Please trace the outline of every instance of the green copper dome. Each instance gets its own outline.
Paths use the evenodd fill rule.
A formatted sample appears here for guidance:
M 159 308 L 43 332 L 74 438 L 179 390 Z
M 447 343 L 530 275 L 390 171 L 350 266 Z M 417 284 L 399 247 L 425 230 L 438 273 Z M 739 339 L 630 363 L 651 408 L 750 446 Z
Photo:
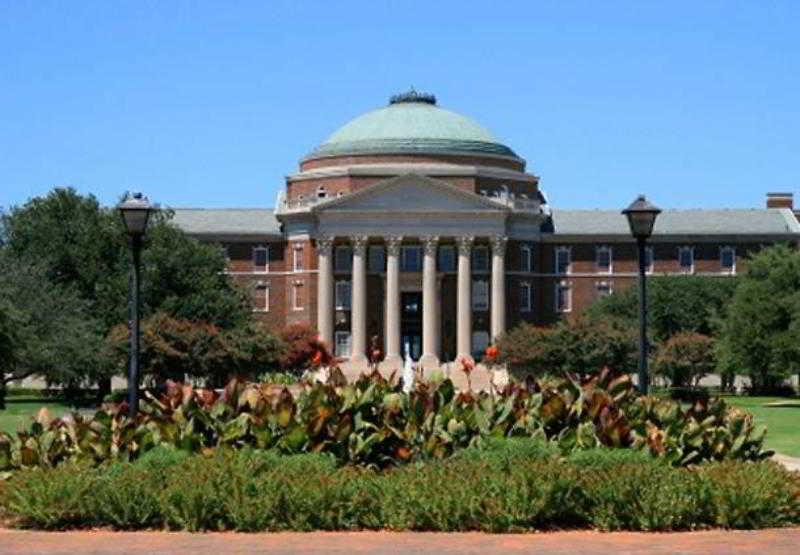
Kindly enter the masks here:
M 511 149 L 501 143 L 487 130 L 472 120 L 459 114 L 437 107 L 435 96 L 416 92 L 410 92 L 393 96 L 388 106 L 368 112 L 352 120 L 336 131 L 306 158 L 343 155 L 362 154 L 477 154 L 517 157 Z

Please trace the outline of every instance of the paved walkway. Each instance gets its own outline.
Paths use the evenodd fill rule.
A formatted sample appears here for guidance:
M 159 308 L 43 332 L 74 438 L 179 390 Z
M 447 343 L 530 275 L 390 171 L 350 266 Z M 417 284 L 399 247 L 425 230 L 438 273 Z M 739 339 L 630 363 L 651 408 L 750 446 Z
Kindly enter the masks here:
M 236 534 L 215 533 L 201 534 L 150 532 L 125 533 L 102 531 L 72 532 L 40 532 L 0 530 L 0 554 L 31 553 L 56 554 L 129 554 L 136 553 L 160 554 L 233 553 L 309 554 L 326 553 L 353 555 L 370 553 L 401 554 L 479 554 L 484 555 L 526 553 L 549 554 L 615 554 L 638 553 L 725 554 L 748 553 L 771 554 L 796 554 L 800 545 L 800 528 L 757 531 L 709 531 L 671 534 L 641 533 L 562 532 L 520 535 L 493 535 L 474 533 L 452 534 L 375 532 L 329 533 Z

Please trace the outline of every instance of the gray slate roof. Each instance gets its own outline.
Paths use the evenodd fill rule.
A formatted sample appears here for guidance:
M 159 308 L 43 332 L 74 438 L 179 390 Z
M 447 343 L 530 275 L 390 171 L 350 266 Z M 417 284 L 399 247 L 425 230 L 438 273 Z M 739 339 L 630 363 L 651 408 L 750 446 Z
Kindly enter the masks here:
M 783 235 L 800 234 L 800 225 L 790 209 L 694 209 L 692 210 L 664 210 L 657 218 L 653 235 L 745 235 L 749 236 L 768 235 Z M 552 209 L 552 230 L 555 235 L 623 235 L 628 236 L 630 232 L 626 218 L 617 210 L 560 210 Z
M 272 209 L 253 209 L 249 208 L 235 209 L 176 208 L 174 212 L 173 223 L 187 233 L 195 235 L 209 235 L 264 236 L 281 235 L 280 225 L 276 218 Z

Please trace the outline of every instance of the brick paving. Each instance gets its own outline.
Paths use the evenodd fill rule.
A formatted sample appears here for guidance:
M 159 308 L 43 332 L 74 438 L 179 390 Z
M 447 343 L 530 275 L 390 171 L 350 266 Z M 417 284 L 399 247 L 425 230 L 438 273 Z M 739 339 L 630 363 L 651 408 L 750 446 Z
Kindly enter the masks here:
M 130 554 L 135 553 L 164 554 L 231 553 L 310 554 L 325 553 L 354 555 L 371 553 L 390 554 L 479 554 L 484 555 L 526 553 L 549 554 L 625 554 L 629 553 L 684 554 L 727 554 L 748 553 L 771 554 L 798 554 L 800 544 L 800 528 L 754 531 L 725 531 L 721 530 L 681 533 L 606 533 L 583 531 L 496 535 L 473 533 L 458 534 L 373 532 L 246 534 L 222 533 L 115 532 L 107 531 L 40 532 L 0 529 L 0 554 L 32 553 L 55 554 Z

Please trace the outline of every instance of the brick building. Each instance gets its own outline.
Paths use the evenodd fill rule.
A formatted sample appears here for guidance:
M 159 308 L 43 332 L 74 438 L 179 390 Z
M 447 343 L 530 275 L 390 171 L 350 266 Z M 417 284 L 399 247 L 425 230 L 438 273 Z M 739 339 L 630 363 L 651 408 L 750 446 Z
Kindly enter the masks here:
M 224 246 L 231 275 L 252 293 L 254 310 L 274 328 L 301 321 L 316 326 L 324 340 L 355 366 L 366 364 L 364 353 L 371 337 L 378 336 L 386 353 L 386 367 L 397 367 L 406 348 L 425 368 L 483 351 L 494 336 L 522 321 L 545 324 L 583 309 L 596 298 L 632 284 L 637 267 L 635 245 L 620 211 L 594 210 L 560 210 L 549 206 L 539 187 L 539 177 L 526 171 L 526 161 L 472 120 L 438 107 L 434 96 L 411 92 L 393 97 L 388 106 L 367 113 L 346 124 L 300 161 L 298 172 L 289 175 L 274 209 L 176 209 L 175 223 L 191 235 Z M 665 210 L 658 219 L 648 253 L 649 271 L 655 274 L 701 274 L 725 278 L 738 272 L 747 253 L 776 242 L 797 243 L 800 233 L 790 194 L 769 194 L 767 208 L 743 210 Z

